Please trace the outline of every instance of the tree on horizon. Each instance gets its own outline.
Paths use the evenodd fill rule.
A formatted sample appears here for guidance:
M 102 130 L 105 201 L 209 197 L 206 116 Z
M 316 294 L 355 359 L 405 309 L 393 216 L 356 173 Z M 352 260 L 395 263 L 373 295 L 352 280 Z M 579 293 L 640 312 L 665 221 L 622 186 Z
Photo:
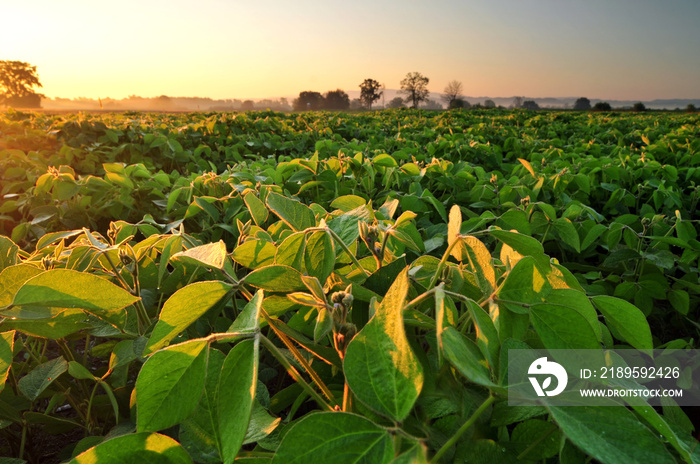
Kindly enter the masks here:
M 590 110 L 591 108 L 591 104 L 589 99 L 584 97 L 582 97 L 577 99 L 574 105 L 573 109 L 576 110 Z
M 464 100 L 460 97 L 462 97 L 462 83 L 456 80 L 453 80 L 448 83 L 444 89 L 442 98 L 447 105 L 448 109 L 460 107 L 464 107 Z M 461 100 L 461 106 L 454 102 L 458 100 Z
M 335 90 L 326 92 L 324 99 L 324 108 L 330 110 L 347 110 L 350 106 L 350 100 L 348 94 L 344 91 L 340 89 Z
M 364 106 L 371 110 L 372 104 L 376 101 L 381 97 L 383 93 L 380 89 L 381 89 L 381 84 L 377 81 L 370 78 L 366 78 L 359 86 L 361 90 L 360 100 Z
M 399 92 L 406 95 L 405 102 L 412 102 L 412 108 L 418 108 L 419 103 L 428 99 L 429 91 L 427 87 L 430 79 L 417 72 L 409 72 L 401 82 L 401 89 Z
M 319 110 L 323 108 L 325 101 L 323 96 L 321 93 L 314 91 L 301 91 L 298 98 L 294 100 L 293 107 L 295 111 Z
M 43 87 L 38 78 L 36 66 L 32 66 L 28 63 L 19 61 L 11 61 L 5 60 L 0 62 L 0 103 L 12 107 L 41 108 L 41 100 L 45 95 L 37 93 L 33 90 L 33 87 Z

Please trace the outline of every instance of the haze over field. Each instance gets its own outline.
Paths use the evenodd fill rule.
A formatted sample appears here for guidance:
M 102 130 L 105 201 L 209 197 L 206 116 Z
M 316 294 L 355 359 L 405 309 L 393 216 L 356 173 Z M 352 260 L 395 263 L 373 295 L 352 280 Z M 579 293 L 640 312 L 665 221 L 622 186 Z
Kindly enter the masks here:
M 431 99 L 436 97 L 450 80 L 462 81 L 465 95 L 499 97 L 522 95 L 532 98 L 584 96 L 604 100 L 651 101 L 655 99 L 692 99 L 700 97 L 700 36 L 697 32 L 700 4 L 695 0 L 594 0 L 583 2 L 564 2 L 551 0 L 439 1 L 431 3 L 395 0 L 346 2 L 328 1 L 269 2 L 202 0 L 96 2 L 77 0 L 69 2 L 0 0 L 4 26 L 0 30 L 0 59 L 26 61 L 37 67 L 46 97 L 121 99 L 131 96 L 193 96 L 215 99 L 251 99 L 291 97 L 304 90 L 326 91 L 339 88 L 352 93 L 365 78 L 373 78 L 394 90 L 407 72 L 418 71 L 430 78 Z

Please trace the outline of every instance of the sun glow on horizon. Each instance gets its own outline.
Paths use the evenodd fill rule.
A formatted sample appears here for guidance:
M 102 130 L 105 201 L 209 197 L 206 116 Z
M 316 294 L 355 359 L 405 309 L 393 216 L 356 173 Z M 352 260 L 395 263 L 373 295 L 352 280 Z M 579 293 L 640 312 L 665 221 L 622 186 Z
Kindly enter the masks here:
M 547 0 L 478 2 L 443 1 L 430 6 L 417 2 L 382 1 L 378 4 L 363 0 L 350 7 L 338 1 L 269 2 L 265 4 L 203 0 L 195 4 L 183 0 L 109 3 L 76 0 L 67 4 L 39 0 L 2 5 L 6 23 L 0 31 L 1 59 L 24 60 L 37 67 L 43 93 L 50 97 L 123 98 L 133 95 L 152 97 L 161 95 L 223 99 L 250 99 L 290 97 L 304 90 L 357 90 L 360 83 L 369 76 L 395 90 L 407 72 L 418 71 L 430 78 L 429 90 L 438 94 L 450 80 L 462 81 L 467 96 L 575 97 L 618 99 L 700 98 L 700 36 L 693 31 L 700 16 L 700 4 L 686 0 L 675 0 L 664 6 L 652 1 L 624 0 L 613 4 L 600 0 L 583 3 L 553 3 Z

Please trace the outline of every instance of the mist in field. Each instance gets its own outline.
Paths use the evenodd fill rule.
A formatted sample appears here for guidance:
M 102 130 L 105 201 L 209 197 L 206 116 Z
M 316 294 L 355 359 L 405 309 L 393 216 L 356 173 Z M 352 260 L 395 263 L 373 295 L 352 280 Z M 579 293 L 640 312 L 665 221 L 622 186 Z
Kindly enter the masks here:
M 169 112 L 188 111 L 228 111 L 263 110 L 268 109 L 276 111 L 291 111 L 292 107 L 285 98 L 273 99 L 262 99 L 257 101 L 236 99 L 218 99 L 195 97 L 170 97 L 164 95 L 152 98 L 133 96 L 122 99 L 105 98 L 101 99 L 77 98 L 73 99 L 65 98 L 48 98 L 42 99 L 41 105 L 43 109 L 52 110 L 119 111 L 127 110 L 144 111 L 165 111 Z
M 267 110 L 287 112 L 293 109 L 291 102 L 295 96 L 261 99 L 217 99 L 197 97 L 172 97 L 163 95 L 151 98 L 132 95 L 123 99 L 105 98 L 101 99 L 79 98 L 42 98 L 41 107 L 46 110 L 59 111 L 73 111 L 77 110 L 88 111 L 163 111 L 167 112 L 206 111 L 240 111 Z M 658 99 L 641 102 L 649 109 L 670 109 L 685 108 L 690 104 L 700 107 L 700 99 Z M 535 101 L 542 109 L 572 109 L 578 97 L 548 98 L 524 97 L 520 99 Z M 492 100 L 496 106 L 507 108 L 512 107 L 515 96 L 500 97 L 480 96 L 467 96 L 462 98 L 471 105 L 483 105 L 486 100 Z M 602 101 L 608 102 L 614 109 L 629 109 L 639 100 L 605 100 L 590 98 L 592 105 Z M 399 94 L 395 89 L 385 89 L 383 98 L 372 108 L 381 109 Z M 428 105 L 422 107 L 428 109 L 442 109 L 440 102 L 442 94 L 431 93 Z M 353 101 L 359 99 L 359 91 L 346 91 Z

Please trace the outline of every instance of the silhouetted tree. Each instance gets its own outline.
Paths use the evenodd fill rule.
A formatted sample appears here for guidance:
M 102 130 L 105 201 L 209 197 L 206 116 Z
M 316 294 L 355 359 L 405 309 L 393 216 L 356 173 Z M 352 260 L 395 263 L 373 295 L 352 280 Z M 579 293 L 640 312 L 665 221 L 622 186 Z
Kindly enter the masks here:
M 527 100 L 522 103 L 522 108 L 527 110 L 536 111 L 534 110 L 539 110 L 540 108 L 536 101 L 532 100 Z
M 295 111 L 318 110 L 323 109 L 324 103 L 324 99 L 322 95 L 318 92 L 312 91 L 304 91 L 300 93 L 298 98 L 294 100 L 293 106 Z
M 460 108 L 464 106 L 462 105 L 453 106 L 453 102 L 458 99 L 462 96 L 462 83 L 458 81 L 454 80 L 449 82 L 444 89 L 442 98 L 445 102 L 449 108 Z
M 456 98 L 449 103 L 448 109 L 467 109 L 471 107 L 471 104 L 467 101 L 461 98 Z
M 492 109 L 496 107 L 496 105 L 494 101 L 490 99 L 486 99 L 488 100 L 485 100 L 483 106 L 487 109 Z
M 350 100 L 348 94 L 340 89 L 334 91 L 330 91 L 326 92 L 325 96 L 325 100 L 324 107 L 330 110 L 347 110 L 350 106 Z
M 642 112 L 646 111 L 646 109 L 645 105 L 641 102 L 638 102 L 634 104 L 632 108 L 632 111 L 637 112 Z
M 696 112 L 697 110 L 694 104 L 690 103 L 686 106 L 686 112 Z
M 589 99 L 584 97 L 582 97 L 577 99 L 574 105 L 573 109 L 576 110 L 583 110 L 583 111 L 592 109 L 591 108 L 591 104 Z
M 16 107 L 39 108 L 41 105 L 41 99 L 45 95 L 36 93 L 32 87 L 42 87 L 36 72 L 36 66 L 31 66 L 29 63 L 17 61 L 0 61 L 0 104 Z
M 512 108 L 522 108 L 523 104 L 523 97 L 519 96 L 517 96 L 513 98 Z
M 244 100 L 241 106 L 241 110 L 244 111 L 251 111 L 255 110 L 255 103 L 251 100 Z
M 611 111 L 611 107 L 609 103 L 605 102 L 598 102 L 592 107 L 593 111 Z
M 406 95 L 406 103 L 411 102 L 413 108 L 418 108 L 419 103 L 426 100 L 429 94 L 427 87 L 430 79 L 417 72 L 409 72 L 401 82 L 401 88 L 400 93 Z
M 383 92 L 379 90 L 382 88 L 380 83 L 374 79 L 368 78 L 363 81 L 359 86 L 361 90 L 360 100 L 364 106 L 371 110 L 372 104 L 376 101 L 382 96 Z
M 404 106 L 404 99 L 400 97 L 395 97 L 388 103 L 387 107 L 390 108 L 400 108 Z

